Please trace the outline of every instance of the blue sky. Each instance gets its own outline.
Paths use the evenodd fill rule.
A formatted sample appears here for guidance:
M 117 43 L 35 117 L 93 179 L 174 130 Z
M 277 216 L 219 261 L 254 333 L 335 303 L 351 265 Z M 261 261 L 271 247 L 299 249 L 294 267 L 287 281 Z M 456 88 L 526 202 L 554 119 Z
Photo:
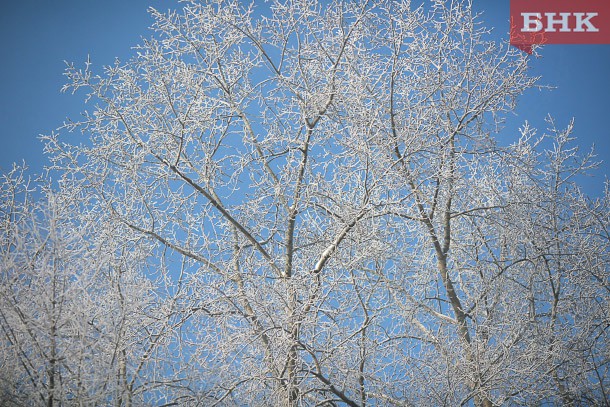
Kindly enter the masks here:
M 85 108 L 81 95 L 60 94 L 59 90 L 64 83 L 64 60 L 80 64 L 90 55 L 93 63 L 98 69 L 113 62 L 116 56 L 125 61 L 131 54 L 131 47 L 139 43 L 141 38 L 150 36 L 147 28 L 152 21 L 146 10 L 150 5 L 162 11 L 175 6 L 177 2 L 166 0 L 109 0 L 101 1 L 79 0 L 21 0 L 4 2 L 0 19 L 0 39 L 3 57 L 0 66 L 0 114 L 1 126 L 0 171 L 11 169 L 13 162 L 20 162 L 25 159 L 33 172 L 40 172 L 46 163 L 38 135 L 49 132 L 61 125 L 66 116 L 74 118 Z M 600 194 L 605 174 L 610 175 L 610 45 L 548 45 L 541 51 L 542 57 L 534 60 L 532 74 L 543 76 L 542 83 L 557 86 L 553 91 L 529 91 L 520 101 L 519 107 L 506 126 L 509 134 L 526 120 L 543 130 L 546 114 L 554 115 L 558 126 L 564 127 L 573 116 L 576 124 L 575 133 L 583 150 L 594 144 L 599 158 L 605 161 L 596 177 L 585 180 L 587 190 L 594 195 Z M 508 38 L 509 0 L 474 0 L 475 8 L 483 12 L 486 25 L 493 29 L 495 38 Z
M 0 38 L 3 60 L 0 66 L 0 87 L 2 94 L 0 101 L 0 118 L 2 125 L 0 132 L 2 143 L 0 150 L 0 172 L 10 169 L 14 161 L 21 162 L 24 158 L 32 171 L 39 172 L 47 162 L 42 153 L 43 145 L 38 139 L 39 134 L 48 133 L 60 126 L 67 117 L 75 118 L 85 108 L 82 95 L 61 94 L 60 90 L 65 82 L 63 74 L 66 60 L 81 66 L 89 54 L 96 69 L 114 62 L 115 56 L 125 61 L 132 53 L 131 47 L 141 42 L 141 37 L 149 36 L 148 28 L 153 21 L 147 12 L 148 5 L 163 11 L 176 2 L 164 0 L 106 0 L 102 1 L 82 0 L 19 0 L 3 2 L 0 14 Z

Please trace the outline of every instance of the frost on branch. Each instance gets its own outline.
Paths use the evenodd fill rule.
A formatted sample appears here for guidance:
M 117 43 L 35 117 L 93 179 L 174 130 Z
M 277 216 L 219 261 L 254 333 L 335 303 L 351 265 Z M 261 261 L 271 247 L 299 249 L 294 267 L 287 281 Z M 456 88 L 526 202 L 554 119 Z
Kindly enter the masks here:
M 466 1 L 419 3 L 404 1 L 269 2 L 259 8 L 234 1 L 185 2 L 183 11 L 163 14 L 152 10 L 154 36 L 138 47 L 135 58 L 94 72 L 89 62 L 82 71 L 70 65 L 67 89 L 85 89 L 91 108 L 82 121 L 70 123 L 58 134 L 47 137 L 47 150 L 65 196 L 72 197 L 76 224 L 89 227 L 86 236 L 106 248 L 108 259 L 131 259 L 125 267 L 147 284 L 109 279 L 103 293 L 114 297 L 127 328 L 113 320 L 109 347 L 99 355 L 115 392 L 101 403 L 169 405 L 428 405 L 512 405 L 608 403 L 608 200 L 589 200 L 576 185 L 577 176 L 591 168 L 590 157 L 574 150 L 570 132 L 554 129 L 541 142 L 527 125 L 516 143 L 496 142 L 497 132 L 522 93 L 537 82 L 527 74 L 528 57 L 504 44 L 493 43 Z M 72 141 L 67 132 L 81 130 L 85 142 Z M 56 392 L 51 400 L 69 400 L 75 393 Z M 120 299 L 134 299 L 124 309 Z

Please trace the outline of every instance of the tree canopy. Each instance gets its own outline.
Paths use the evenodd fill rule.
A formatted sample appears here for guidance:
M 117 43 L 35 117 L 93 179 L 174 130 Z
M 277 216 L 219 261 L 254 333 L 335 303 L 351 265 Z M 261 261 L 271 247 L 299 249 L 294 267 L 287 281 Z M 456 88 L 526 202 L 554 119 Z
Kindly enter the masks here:
M 595 167 L 592 154 L 581 154 L 572 136 L 572 122 L 562 129 L 550 117 L 544 136 L 525 123 L 512 142 L 498 142 L 497 134 L 522 93 L 538 82 L 528 74 L 529 55 L 491 40 L 467 1 L 417 3 L 408 1 L 271 1 L 260 7 L 233 0 L 187 1 L 181 11 L 162 13 L 152 10 L 154 35 L 141 44 L 133 58 L 95 72 L 90 64 L 68 67 L 66 91 L 84 90 L 92 109 L 44 139 L 57 189 L 43 182 L 35 200 L 23 172 L 16 170 L 3 180 L 1 204 L 0 385 L 2 403 L 52 405 L 332 406 L 585 405 L 609 403 L 610 194 L 591 199 L 578 187 L 578 177 Z M 85 140 L 73 140 L 72 132 L 81 132 Z

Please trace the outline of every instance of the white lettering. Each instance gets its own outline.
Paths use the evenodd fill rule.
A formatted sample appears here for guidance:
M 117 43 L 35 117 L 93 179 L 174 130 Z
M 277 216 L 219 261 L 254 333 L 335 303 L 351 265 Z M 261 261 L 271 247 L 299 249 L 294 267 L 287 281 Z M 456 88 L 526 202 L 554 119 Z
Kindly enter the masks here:
M 556 32 L 555 25 L 557 24 L 561 24 L 560 32 L 570 32 L 569 23 L 569 17 L 572 13 L 559 13 L 560 17 L 559 19 L 555 19 L 556 13 L 544 13 L 547 18 L 547 26 L 546 31 L 551 32 Z
M 540 13 L 520 13 L 524 20 L 523 27 L 520 32 L 538 32 L 543 29 L 543 25 L 540 20 L 542 17 Z M 534 24 L 534 26 L 531 25 Z
M 590 19 L 598 15 L 598 13 L 574 13 L 576 20 L 576 28 L 572 31 L 577 32 L 597 32 L 600 30 L 591 23 Z M 586 24 L 587 29 L 582 28 Z M 586 18 L 582 18 L 585 16 L 586 14 Z

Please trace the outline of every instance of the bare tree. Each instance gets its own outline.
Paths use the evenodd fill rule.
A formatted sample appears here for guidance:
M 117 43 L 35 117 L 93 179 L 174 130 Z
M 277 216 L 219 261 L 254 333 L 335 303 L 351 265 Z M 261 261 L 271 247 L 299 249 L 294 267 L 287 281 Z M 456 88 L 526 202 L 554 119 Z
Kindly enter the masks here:
M 147 262 L 144 245 L 117 244 L 109 240 L 108 232 L 95 222 L 94 234 L 90 232 L 86 214 L 74 212 L 74 197 L 52 192 L 46 185 L 29 180 L 22 169 L 16 168 L 4 177 L 0 190 L 0 235 L 2 242 L 0 257 L 0 332 L 2 336 L 0 343 L 0 399 L 2 405 L 38 405 L 42 406 L 73 405 L 111 405 L 124 406 L 145 404 L 145 394 L 153 388 L 148 381 L 162 361 L 149 362 L 148 358 L 153 352 L 164 354 L 160 341 L 165 340 L 168 322 L 172 317 L 164 300 L 159 300 L 162 284 L 155 284 L 141 274 Z
M 90 137 L 86 144 L 68 144 L 58 135 L 47 136 L 47 149 L 61 177 L 62 194 L 80 199 L 79 220 L 112 242 L 117 259 L 133 251 L 148 262 L 151 290 L 163 293 L 136 306 L 128 300 L 144 294 L 138 283 L 114 280 L 114 312 L 146 314 L 140 324 L 130 317 L 134 332 L 118 329 L 110 350 L 120 391 L 114 399 L 117 405 L 130 404 L 136 395 L 145 404 L 260 405 L 464 405 L 608 403 L 608 200 L 589 201 L 576 186 L 575 177 L 591 168 L 590 156 L 579 156 L 570 144 L 570 128 L 539 139 L 527 125 L 516 143 L 502 148 L 494 137 L 517 98 L 537 81 L 527 75 L 528 56 L 490 40 L 467 2 L 435 1 L 420 7 L 407 1 L 273 1 L 264 10 L 245 6 L 239 1 L 187 2 L 182 13 L 153 11 L 155 36 L 139 47 L 135 59 L 105 68 L 102 74 L 69 66 L 67 90 L 85 88 L 95 107 L 80 122 L 67 124 L 65 130 L 80 130 Z M 55 371 L 50 356 L 40 363 Z M 126 347 L 117 341 L 137 337 Z

